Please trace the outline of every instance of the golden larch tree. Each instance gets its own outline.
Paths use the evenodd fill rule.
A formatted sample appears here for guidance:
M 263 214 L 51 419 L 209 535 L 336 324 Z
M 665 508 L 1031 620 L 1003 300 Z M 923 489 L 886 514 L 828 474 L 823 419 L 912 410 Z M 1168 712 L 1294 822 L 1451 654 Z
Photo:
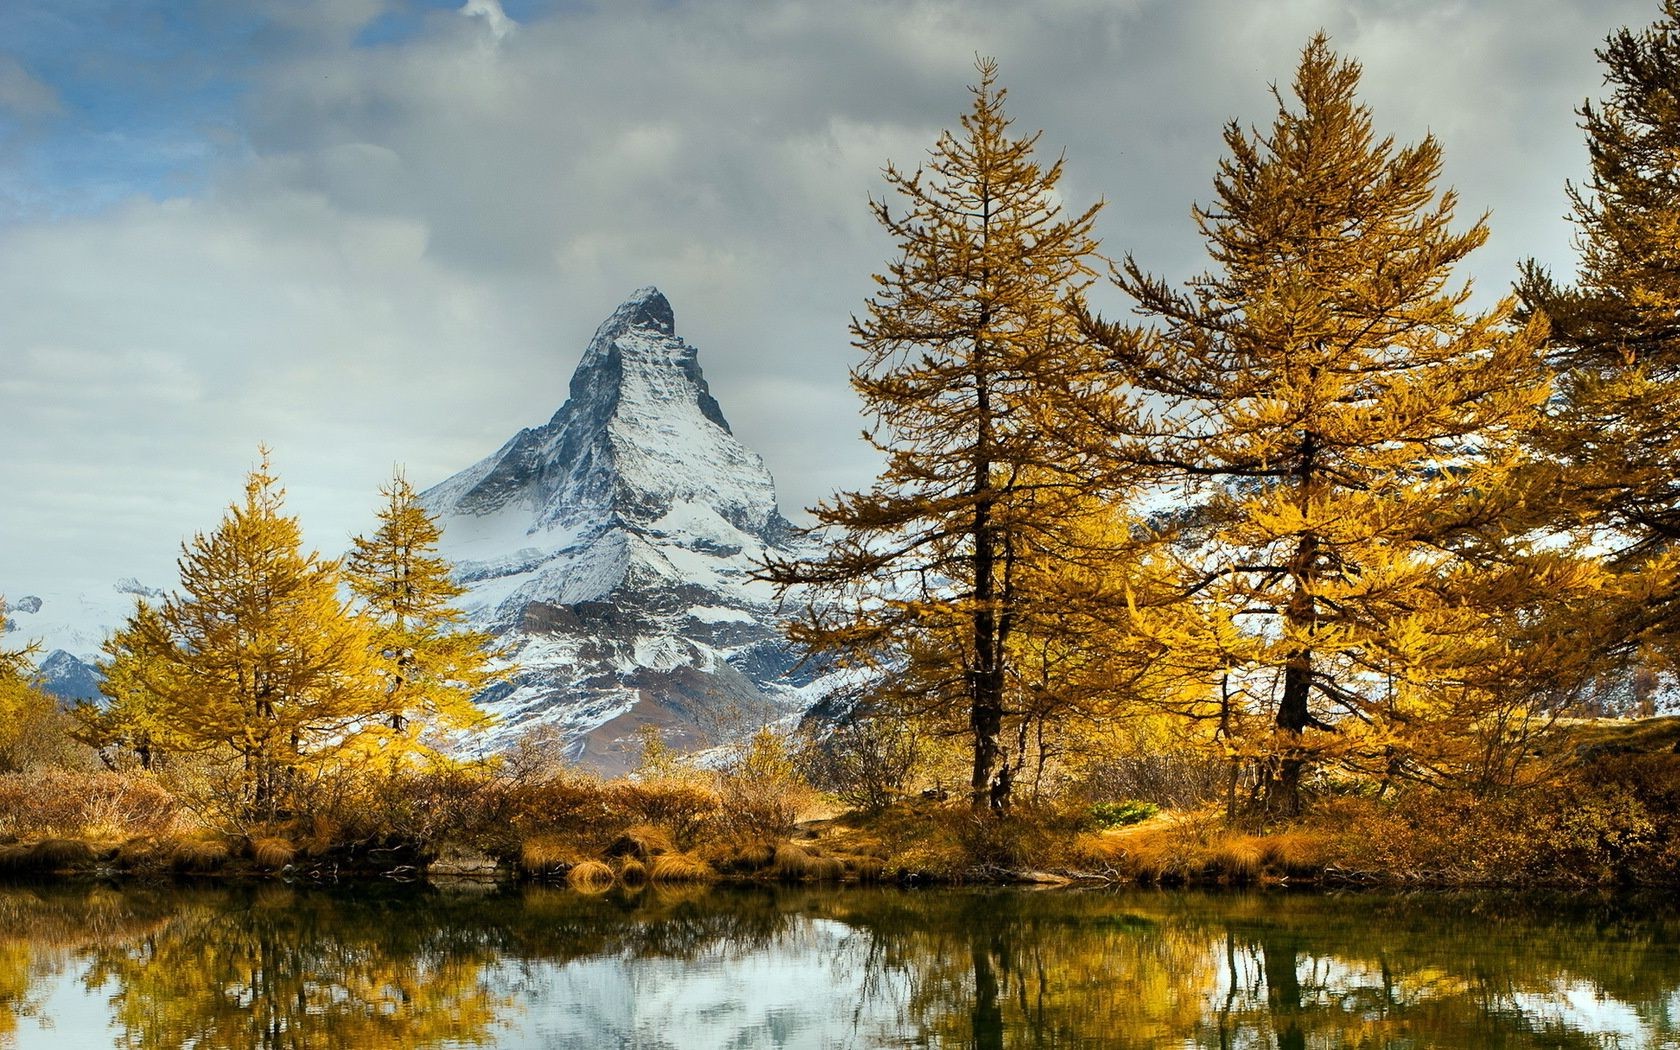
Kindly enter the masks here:
M 490 667 L 492 639 L 488 634 L 464 628 L 464 613 L 452 604 L 466 589 L 453 581 L 449 562 L 436 553 L 442 530 L 421 504 L 400 470 L 380 492 L 386 501 L 377 514 L 381 525 L 371 536 L 356 536 L 344 568 L 345 580 L 374 626 L 378 673 L 383 683 L 383 715 L 386 725 L 413 749 L 435 754 L 451 735 L 489 727 L 489 717 L 473 703 L 473 697 L 499 677 Z
M 1323 748 L 1404 767 L 1404 738 L 1434 733 L 1447 719 L 1446 698 L 1489 660 L 1488 623 L 1535 593 L 1515 586 L 1513 575 L 1558 586 L 1575 570 L 1567 557 L 1527 549 L 1529 489 L 1520 444 L 1549 388 L 1540 354 L 1544 324 L 1514 325 L 1512 299 L 1473 313 L 1469 283 L 1454 284 L 1453 268 L 1488 237 L 1485 221 L 1454 231 L 1455 194 L 1436 191 L 1442 151 L 1433 136 L 1406 148 L 1374 135 L 1369 111 L 1356 100 L 1360 67 L 1336 57 L 1321 34 L 1305 47 L 1289 100 L 1276 88 L 1277 116 L 1266 132 L 1228 124 L 1213 204 L 1193 212 L 1216 267 L 1179 291 L 1127 258 L 1115 278 L 1149 323 L 1139 326 L 1088 320 L 1087 326 L 1153 399 L 1145 424 L 1118 439 L 1120 458 L 1157 470 L 1179 486 L 1181 577 L 1180 629 L 1157 609 L 1152 644 L 1205 656 L 1202 672 L 1245 712 L 1270 711 L 1275 735 L 1259 743 L 1262 800 L 1285 813 L 1298 808 L 1302 775 Z
M 903 203 L 871 202 L 875 216 L 900 249 L 851 331 L 863 358 L 851 378 L 874 425 L 864 434 L 886 457 L 884 470 L 868 491 L 843 493 L 812 511 L 835 541 L 824 558 L 802 563 L 772 562 L 767 575 L 782 586 L 812 585 L 812 599 L 791 633 L 796 642 L 895 670 L 880 677 L 874 707 L 924 714 L 971 740 L 970 801 L 978 809 L 1007 796 L 1011 775 L 1001 761 L 1011 682 L 1011 637 L 1035 599 L 1014 570 L 1030 546 L 1055 547 L 1064 509 L 1084 496 L 1083 459 L 1045 415 L 1060 404 L 1108 389 L 1066 306 L 1092 279 L 1094 207 L 1077 214 L 1064 213 L 1057 194 L 1062 162 L 1043 166 L 1033 157 L 1038 136 L 1013 136 L 993 61 L 981 59 L 972 104 L 957 133 L 941 134 L 926 166 L 908 174 L 889 164 L 884 177 Z
M 1649 643 L 1673 665 L 1680 656 L 1680 379 L 1680 2 L 1665 0 L 1660 21 L 1640 31 L 1624 28 L 1610 35 L 1598 53 L 1610 94 L 1600 105 L 1587 101 L 1579 111 L 1589 150 L 1590 176 L 1584 185 L 1567 184 L 1580 254 L 1575 284 L 1563 287 L 1533 261 L 1526 265 L 1518 287 L 1525 308 L 1550 320 L 1552 359 L 1559 372 L 1559 394 L 1539 439 L 1564 467 L 1572 508 L 1595 542 L 1609 553 L 1623 600 L 1599 646 L 1612 655 L 1628 655 Z
M 283 513 L 283 495 L 264 448 L 261 464 L 247 475 L 244 499 L 231 505 L 217 529 L 183 544 L 179 588 L 152 611 L 142 606 L 118 634 L 106 672 L 116 686 L 165 731 L 175 746 L 232 761 L 228 795 L 234 820 L 273 821 L 287 812 L 302 774 L 353 743 L 386 715 L 371 626 L 339 597 L 340 563 L 303 551 L 298 520 Z

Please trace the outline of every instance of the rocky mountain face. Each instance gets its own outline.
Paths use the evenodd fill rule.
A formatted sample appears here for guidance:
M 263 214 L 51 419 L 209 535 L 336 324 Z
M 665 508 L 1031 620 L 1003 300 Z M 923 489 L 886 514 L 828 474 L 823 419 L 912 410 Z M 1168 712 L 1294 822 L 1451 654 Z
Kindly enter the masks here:
M 799 540 L 777 507 L 773 481 L 762 459 L 734 436 L 700 369 L 696 349 L 677 336 L 673 308 L 657 288 L 639 289 L 600 326 L 571 378 L 568 400 L 546 424 L 522 430 L 494 454 L 421 494 L 443 527 L 442 549 L 469 590 L 462 602 L 473 624 L 496 635 L 520 670 L 515 680 L 480 700 L 501 717 L 503 737 L 537 725 L 552 725 L 566 737 L 573 757 L 597 768 L 618 769 L 635 762 L 639 728 L 656 724 L 678 747 L 704 744 L 806 706 L 815 685 L 782 639 L 771 589 L 751 576 L 767 553 L 788 553 Z

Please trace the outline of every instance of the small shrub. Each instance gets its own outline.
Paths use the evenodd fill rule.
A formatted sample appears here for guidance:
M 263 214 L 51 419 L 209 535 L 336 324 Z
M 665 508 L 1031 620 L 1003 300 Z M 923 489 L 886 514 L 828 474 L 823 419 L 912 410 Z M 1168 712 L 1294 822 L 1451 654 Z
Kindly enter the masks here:
M 1160 807 L 1154 803 L 1132 799 L 1123 801 L 1098 803 L 1090 807 L 1088 819 L 1090 824 L 1098 828 L 1109 828 L 1122 827 L 1140 823 L 1153 817 L 1159 813 Z
M 843 722 L 824 738 L 807 740 L 794 758 L 799 774 L 813 786 L 866 813 L 878 813 L 902 795 L 921 758 L 922 744 L 917 726 L 911 719 L 875 716 L 855 716 Z
M 650 825 L 663 829 L 675 842 L 689 843 L 716 813 L 719 807 L 719 798 L 715 792 L 700 784 L 684 780 L 659 779 L 644 781 L 621 781 L 610 786 L 607 803 L 635 823 Z
M 768 727 L 757 732 L 718 773 L 719 808 L 717 822 L 724 837 L 743 839 L 776 839 L 791 833 L 803 808 L 811 802 L 811 789 L 799 775 L 781 736 Z

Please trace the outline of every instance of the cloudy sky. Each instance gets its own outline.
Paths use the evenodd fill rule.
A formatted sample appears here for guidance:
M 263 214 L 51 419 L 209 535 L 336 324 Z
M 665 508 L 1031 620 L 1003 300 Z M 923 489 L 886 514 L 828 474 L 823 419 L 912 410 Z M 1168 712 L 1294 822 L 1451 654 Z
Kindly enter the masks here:
M 4 0 L 0 27 L 0 590 L 15 594 L 131 575 L 168 586 L 182 535 L 212 527 L 266 441 L 313 544 L 334 553 L 369 522 L 377 487 L 397 462 L 422 486 L 442 479 L 553 412 L 592 329 L 632 289 L 651 282 L 666 291 L 737 434 L 767 457 L 789 512 L 871 476 L 850 388 L 847 324 L 893 249 L 865 210 L 885 160 L 911 166 L 965 107 L 975 53 L 997 56 L 1019 128 L 1043 128 L 1045 151 L 1066 150 L 1068 201 L 1107 200 L 1100 227 L 1106 249 L 1179 279 L 1202 267 L 1188 209 L 1208 196 L 1225 120 L 1269 121 L 1268 83 L 1288 79 L 1305 39 L 1320 27 L 1366 70 L 1364 94 L 1382 130 L 1406 141 L 1435 132 L 1468 217 L 1491 208 L 1494 235 L 1473 270 L 1485 297 L 1500 295 L 1522 257 L 1571 266 L 1562 184 L 1585 169 L 1572 109 L 1602 84 L 1592 50 L 1612 28 L 1654 20 L 1657 0 L 466 0 Z

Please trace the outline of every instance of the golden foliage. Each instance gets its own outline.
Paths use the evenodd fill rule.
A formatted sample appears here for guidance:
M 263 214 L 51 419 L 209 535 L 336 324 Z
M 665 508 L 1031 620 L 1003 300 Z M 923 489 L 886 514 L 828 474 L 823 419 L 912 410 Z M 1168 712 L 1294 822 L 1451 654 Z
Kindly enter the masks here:
M 1153 401 L 1140 426 L 1116 431 L 1118 455 L 1174 484 L 1180 507 L 1170 549 L 1180 601 L 1134 603 L 1134 629 L 1176 663 L 1190 689 L 1186 714 L 1218 725 L 1217 739 L 1256 765 L 1260 801 L 1291 813 L 1299 806 L 1301 780 L 1317 765 L 1338 764 L 1377 778 L 1456 775 L 1474 756 L 1434 746 L 1488 718 L 1525 720 L 1544 702 L 1543 691 L 1579 673 L 1566 648 L 1531 635 L 1537 606 L 1594 584 L 1589 562 L 1537 543 L 1551 476 L 1528 458 L 1520 439 L 1536 422 L 1549 382 L 1540 354 L 1545 322 L 1514 323 L 1514 299 L 1473 314 L 1468 284 L 1454 284 L 1454 268 L 1488 237 L 1485 221 L 1454 231 L 1455 194 L 1434 189 L 1443 163 L 1436 139 L 1402 147 L 1374 134 L 1370 113 L 1356 99 L 1360 67 L 1333 54 L 1322 35 L 1309 44 L 1270 129 L 1251 133 L 1235 120 L 1227 126 L 1213 203 L 1195 212 L 1217 269 L 1178 292 L 1128 258 L 1115 277 L 1151 325 L 1087 324 Z
M 1017 556 L 1033 545 L 1053 546 L 1061 510 L 1086 487 L 1069 472 L 1081 460 L 1046 409 L 1108 394 L 1103 368 L 1076 331 L 1066 304 L 1092 280 L 1094 208 L 1064 215 L 1057 193 L 1062 163 L 1042 167 L 1033 157 L 1038 136 L 1014 137 L 992 60 L 979 61 L 980 80 L 958 134 L 941 133 L 924 168 L 908 174 L 889 164 L 885 177 L 904 207 L 874 203 L 875 216 L 900 249 L 852 330 L 864 358 L 851 379 L 874 423 L 866 436 L 887 457 L 884 470 L 869 491 L 840 494 L 812 511 L 839 538 L 823 558 L 808 562 L 772 562 L 767 575 L 783 587 L 810 586 L 804 616 L 790 631 L 796 642 L 865 665 L 891 669 L 877 680 L 875 702 L 889 709 L 929 713 L 970 738 L 970 805 L 985 808 L 999 773 L 1013 633 L 1018 619 L 1040 597 L 1023 589 L 1013 569 Z M 1009 777 L 1002 775 L 999 795 L 1008 795 Z
M 490 718 L 472 702 L 475 695 L 504 676 L 491 668 L 491 636 L 463 627 L 464 614 L 449 603 L 466 592 L 450 578 L 450 565 L 435 553 L 442 531 L 421 504 L 401 471 L 380 491 L 387 501 L 379 512 L 380 528 L 370 537 L 356 536 L 344 567 L 344 579 L 373 623 L 378 675 L 383 684 L 383 722 L 393 735 L 394 758 L 400 761 L 406 753 L 437 760 L 464 734 L 479 733 L 490 726 Z
M 138 740 L 160 725 L 172 746 L 225 759 L 220 794 L 207 800 L 232 821 L 271 821 L 290 806 L 297 787 L 342 760 L 349 763 L 379 723 L 381 709 L 370 624 L 339 600 L 339 564 L 302 551 L 298 520 L 281 513 L 284 494 L 270 470 L 265 449 L 262 463 L 247 476 L 244 501 L 232 505 L 217 529 L 182 545 L 180 590 L 154 610 L 142 604 L 107 648 L 107 690 L 120 707 L 136 716 L 131 729 Z

